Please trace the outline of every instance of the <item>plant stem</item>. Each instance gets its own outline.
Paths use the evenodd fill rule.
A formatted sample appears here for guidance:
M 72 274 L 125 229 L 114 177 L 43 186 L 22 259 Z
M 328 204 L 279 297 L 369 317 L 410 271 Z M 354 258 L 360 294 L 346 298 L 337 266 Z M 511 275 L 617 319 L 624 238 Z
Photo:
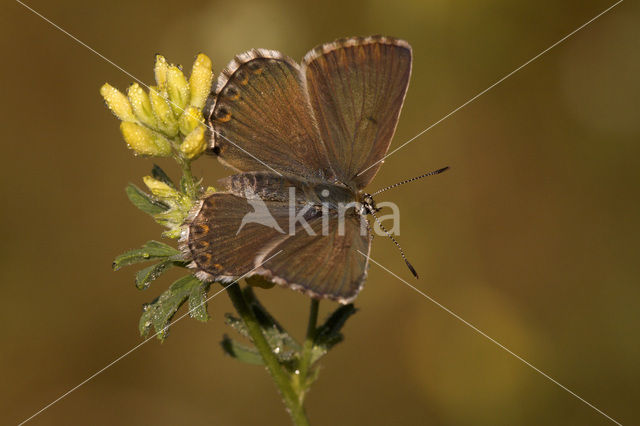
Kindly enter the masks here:
M 173 157 L 180 166 L 182 171 L 182 178 L 185 183 L 185 191 L 188 196 L 193 200 L 198 199 L 198 192 L 197 185 L 193 176 L 191 168 L 191 160 L 183 156 L 179 151 L 179 144 L 183 141 L 176 141 L 175 139 L 171 141 L 174 153 Z
M 197 186 L 192 173 L 191 168 L 191 164 L 190 160 L 185 159 L 181 159 L 179 162 L 182 168 L 183 176 L 185 180 L 186 184 L 186 188 L 187 194 L 191 199 L 196 199 L 198 195 Z
M 286 371 L 280 364 L 278 359 L 273 352 L 262 331 L 260 325 L 253 312 L 247 303 L 238 284 L 234 284 L 227 288 L 227 292 L 235 308 L 247 327 L 248 332 L 256 348 L 259 352 L 282 397 L 293 422 L 297 426 L 308 426 L 309 424 L 301 401 L 297 393 L 292 386 L 290 375 Z
M 313 347 L 314 347 L 317 322 L 319 305 L 319 301 L 311 298 L 309 317 L 305 341 L 303 346 L 301 358 L 299 366 L 297 389 L 300 402 L 302 404 L 307 390 L 309 386 L 308 379 Z

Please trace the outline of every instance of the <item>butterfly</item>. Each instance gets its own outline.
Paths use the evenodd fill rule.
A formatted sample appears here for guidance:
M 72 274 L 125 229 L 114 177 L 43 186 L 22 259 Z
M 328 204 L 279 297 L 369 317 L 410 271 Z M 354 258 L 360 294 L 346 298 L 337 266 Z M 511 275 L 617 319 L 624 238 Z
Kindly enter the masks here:
M 222 191 L 203 197 L 192 210 L 184 226 L 181 246 L 199 280 L 229 283 L 243 276 L 259 275 L 277 284 L 303 292 L 314 298 L 324 298 L 347 304 L 355 299 L 366 279 L 372 234 L 365 216 L 377 212 L 373 198 L 363 191 L 375 176 L 388 149 L 397 124 L 411 75 L 412 49 L 405 40 L 382 36 L 343 38 L 317 47 L 307 53 L 300 64 L 275 50 L 254 49 L 236 56 L 219 76 L 205 108 L 205 116 L 210 127 L 209 152 L 238 173 L 221 180 Z M 341 205 L 351 205 L 346 211 L 340 211 Z

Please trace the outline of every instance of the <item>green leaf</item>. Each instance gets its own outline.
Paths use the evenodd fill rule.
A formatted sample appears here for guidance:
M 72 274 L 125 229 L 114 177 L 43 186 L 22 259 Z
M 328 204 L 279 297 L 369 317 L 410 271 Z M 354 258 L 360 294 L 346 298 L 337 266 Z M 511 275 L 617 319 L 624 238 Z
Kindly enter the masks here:
M 331 343 L 335 338 L 342 339 L 341 330 L 349 317 L 354 314 L 355 314 L 356 310 L 353 304 L 347 304 L 339 307 L 329 316 L 323 325 L 318 328 L 316 335 L 316 344 L 322 344 L 332 346 Z
M 324 324 L 317 329 L 314 341 L 314 346 L 312 351 L 311 364 L 315 363 L 319 359 L 324 355 L 334 346 L 342 341 L 344 337 L 341 332 L 341 330 L 349 317 L 354 314 L 356 310 L 353 304 L 348 304 L 339 307 L 328 317 Z
M 193 276 L 189 275 L 176 280 L 168 289 L 152 302 L 144 306 L 144 310 L 139 323 L 139 329 L 142 336 L 146 337 L 149 333 L 151 326 L 155 329 L 158 339 L 162 341 L 167 337 L 169 329 L 169 324 L 172 318 L 179 308 L 188 299 L 195 298 L 194 302 L 190 302 L 190 306 L 196 307 L 199 311 L 194 315 L 193 311 L 190 311 L 191 316 L 201 320 L 209 319 L 204 302 L 204 293 L 208 287 L 208 284 L 203 283 Z
M 291 361 L 296 358 L 296 351 L 290 347 L 295 346 L 299 350 L 300 346 L 297 342 L 293 341 L 293 345 L 289 340 L 294 340 L 285 332 L 281 332 L 272 327 L 264 328 L 263 326 L 262 330 L 273 352 L 281 362 L 286 362 Z M 231 327 L 241 335 L 251 340 L 251 338 L 245 324 L 242 320 L 227 313 L 225 316 L 225 323 Z
M 245 299 L 253 311 L 264 333 L 267 340 L 274 351 L 275 352 L 285 354 L 289 352 L 285 348 L 290 348 L 296 351 L 300 351 L 302 347 L 293 337 L 291 337 L 281 324 L 264 308 L 255 295 L 251 287 L 247 286 L 243 291 Z
M 129 184 L 125 189 L 126 194 L 133 205 L 144 212 L 151 215 L 161 213 L 169 209 L 169 206 L 157 200 L 133 184 Z
M 238 360 L 247 363 L 257 365 L 263 365 L 263 360 L 260 354 L 254 349 L 241 344 L 231 339 L 226 335 L 224 335 L 222 340 L 221 345 L 225 353 Z
M 258 275 L 256 275 L 249 277 L 245 278 L 246 283 L 253 287 L 259 287 L 265 289 L 269 289 L 274 287 L 275 283 L 271 281 L 269 281 L 263 277 Z
M 155 179 L 163 182 L 175 189 L 176 188 L 174 183 L 164 171 L 162 168 L 161 168 L 156 164 L 154 164 L 151 173 L 153 178 Z
M 152 321 L 152 316 L 154 312 L 153 304 L 157 302 L 158 298 L 156 298 L 153 302 L 143 305 L 143 313 L 140 318 L 139 323 L 139 331 L 141 335 L 146 338 L 148 335 L 153 324 Z
M 234 316 L 226 312 L 225 317 L 225 323 L 231 327 L 240 334 L 247 338 L 251 338 L 245 324 L 241 319 Z
M 151 282 L 156 279 L 168 269 L 175 265 L 174 261 L 168 260 L 164 261 L 156 264 L 145 268 L 137 272 L 136 277 L 136 287 L 141 290 L 148 288 Z
M 207 322 L 210 318 L 210 317 L 207 311 L 206 298 L 206 291 L 209 285 L 206 284 L 202 285 L 193 287 L 189 294 L 189 312 L 191 317 L 199 321 L 203 322 Z
M 155 241 L 148 241 L 142 248 L 131 250 L 120 255 L 115 258 L 112 267 L 116 271 L 125 266 L 156 259 L 166 259 L 171 257 L 171 260 L 177 260 L 181 253 L 176 249 L 166 244 Z

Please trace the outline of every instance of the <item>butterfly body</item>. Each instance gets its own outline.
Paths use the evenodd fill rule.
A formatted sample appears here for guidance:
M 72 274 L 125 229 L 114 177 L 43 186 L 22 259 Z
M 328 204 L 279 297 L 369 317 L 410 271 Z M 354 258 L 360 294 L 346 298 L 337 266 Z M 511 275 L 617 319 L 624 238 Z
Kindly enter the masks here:
M 210 150 L 220 161 L 239 173 L 220 180 L 222 190 L 201 200 L 187 219 L 182 239 L 182 249 L 200 279 L 228 282 L 246 274 L 263 276 L 277 283 L 306 293 L 314 298 L 328 298 L 345 304 L 355 298 L 366 278 L 372 236 L 365 216 L 377 210 L 372 197 L 363 190 L 375 175 L 388 148 L 395 129 L 408 84 L 411 68 L 411 49 L 404 40 L 375 36 L 339 40 L 310 50 L 300 65 L 275 50 L 255 49 L 237 56 L 220 75 L 206 108 L 207 118 L 211 127 Z

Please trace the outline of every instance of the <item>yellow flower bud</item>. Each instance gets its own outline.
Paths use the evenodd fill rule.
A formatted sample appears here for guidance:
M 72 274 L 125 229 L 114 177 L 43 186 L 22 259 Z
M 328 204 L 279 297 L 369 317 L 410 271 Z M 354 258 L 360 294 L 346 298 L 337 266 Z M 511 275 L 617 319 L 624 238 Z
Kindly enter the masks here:
M 153 131 L 135 123 L 129 122 L 122 122 L 120 127 L 124 138 L 130 149 L 134 150 L 135 153 L 140 155 L 157 156 L 170 156 L 172 152 L 170 143 L 165 138 Z
M 167 101 L 156 87 L 151 87 L 149 93 L 150 100 L 153 112 L 157 120 L 157 125 L 159 129 L 169 136 L 175 136 L 178 131 L 178 123 Z
M 188 106 L 185 111 L 182 115 L 179 120 L 179 124 L 180 130 L 184 135 L 188 135 L 190 133 L 199 125 L 204 123 L 204 119 L 201 110 L 197 108 L 192 106 Z
M 180 151 L 189 159 L 193 159 L 195 158 L 204 152 L 207 146 L 207 142 L 205 139 L 205 129 L 204 125 L 200 125 L 185 137 L 183 142 L 180 147 Z
M 170 104 L 176 116 L 179 117 L 183 112 L 189 102 L 190 94 L 189 85 L 182 71 L 177 66 L 173 65 L 168 68 L 167 77 L 167 92 L 169 96 Z
M 100 92 L 104 99 L 109 109 L 121 120 L 127 122 L 135 122 L 136 118 L 126 96 L 118 90 L 107 83 L 106 83 L 101 87 Z
M 193 65 L 189 81 L 191 96 L 190 104 L 199 109 L 203 108 L 210 91 L 213 77 L 211 60 L 205 55 L 201 53 L 197 57 Z
M 164 91 L 166 87 L 168 66 L 166 59 L 160 55 L 156 55 L 156 61 L 154 71 L 156 82 L 161 91 Z
M 152 128 L 156 126 L 156 119 L 154 115 L 148 95 L 137 83 L 133 83 L 129 88 L 127 94 L 134 113 L 138 120 L 144 124 Z
M 142 178 L 147 187 L 148 187 L 152 194 L 159 198 L 164 199 L 176 199 L 182 197 L 178 191 L 167 184 L 150 176 L 146 176 Z

